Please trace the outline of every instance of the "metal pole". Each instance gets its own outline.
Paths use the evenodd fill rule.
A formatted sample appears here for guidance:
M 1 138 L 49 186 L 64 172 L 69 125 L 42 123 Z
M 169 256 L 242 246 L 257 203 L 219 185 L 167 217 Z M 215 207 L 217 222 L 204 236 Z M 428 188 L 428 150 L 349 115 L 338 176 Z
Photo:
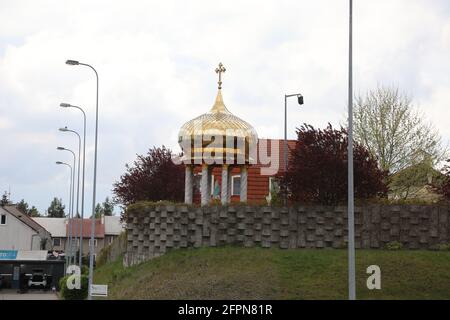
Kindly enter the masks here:
M 76 236 L 74 237 L 73 223 L 74 211 L 74 206 L 75 182 L 75 177 L 76 161 L 76 157 L 74 152 L 73 151 L 69 151 L 73 154 L 74 159 L 73 164 L 73 177 L 72 182 L 73 186 L 72 193 L 72 211 L 71 215 L 72 221 L 71 225 L 72 243 L 71 252 L 71 260 L 70 258 L 71 264 L 72 262 L 74 257 L 73 248 L 73 244 L 74 242 L 76 246 Z
M 69 166 L 70 170 L 71 177 L 70 180 L 70 185 L 69 204 L 69 216 L 68 222 L 69 220 L 68 227 L 68 235 L 69 239 L 68 244 L 69 245 L 66 256 L 67 262 L 69 265 L 70 263 L 70 255 L 72 243 L 71 225 L 72 223 L 71 217 L 72 209 L 72 195 L 73 189 L 72 191 L 73 171 L 72 166 L 71 166 L 67 164 Z
M 74 107 L 79 109 L 83 114 L 84 121 L 83 142 L 83 165 L 82 186 L 82 190 L 81 211 L 81 216 L 80 231 L 79 235 L 80 239 L 79 260 L 79 265 L 81 271 L 82 263 L 83 241 L 83 233 L 84 211 L 84 199 L 85 177 L 85 162 L 86 140 L 86 115 L 84 111 L 84 110 L 79 107 L 74 106 Z
M 287 157 L 287 95 L 285 95 L 285 109 L 284 137 L 284 163 L 285 176 L 284 191 L 284 204 L 286 207 L 287 203 L 287 184 L 286 186 L 288 160 Z M 268 191 L 271 192 L 271 190 Z
M 348 100 L 348 118 L 349 122 L 348 137 L 348 265 L 349 300 L 356 300 L 355 275 L 355 261 L 354 216 L 354 193 L 353 160 L 353 100 L 352 53 L 353 48 L 352 37 L 352 27 L 353 1 L 350 0 L 349 5 L 349 75 Z
M 65 256 L 66 264 L 66 269 L 68 265 L 70 261 L 69 262 L 69 258 L 70 256 L 66 253 L 69 253 L 70 249 L 68 251 L 67 248 L 70 248 L 71 240 L 70 226 L 71 222 L 70 217 L 71 213 L 71 209 L 72 189 L 72 185 L 73 173 L 72 168 L 69 164 L 61 162 L 57 162 L 57 164 L 60 164 L 68 166 L 70 169 L 70 179 L 69 198 L 69 211 L 68 218 L 69 216 L 68 223 L 68 232 L 66 235 L 66 252 Z
M 287 179 L 288 161 L 288 153 L 287 132 L 287 98 L 288 98 L 296 96 L 298 97 L 302 95 L 299 93 L 297 94 L 293 94 L 285 95 L 285 117 L 284 122 L 285 120 L 284 127 L 284 161 L 285 179 Z M 287 205 L 287 186 L 285 183 L 284 188 L 284 205 Z M 302 103 L 304 102 L 300 103 L 300 99 L 298 104 L 304 104 Z
M 93 264 L 95 245 L 94 247 L 95 229 L 95 217 L 96 195 L 96 186 L 97 164 L 98 137 L 98 101 L 99 81 L 98 74 L 96 70 L 91 66 L 87 64 L 79 63 L 80 64 L 91 68 L 95 72 L 96 78 L 96 107 L 95 130 L 95 137 L 94 160 L 93 188 L 93 194 L 91 224 L 90 250 L 89 273 L 89 289 L 88 287 L 89 292 L 88 299 L 92 301 L 91 288 L 93 281 Z
M 81 138 L 79 134 L 76 131 L 72 130 L 68 130 L 66 131 L 71 132 L 77 135 L 79 144 L 78 153 L 78 166 L 77 191 L 76 209 L 76 213 L 78 216 L 79 210 L 79 197 L 80 177 L 80 167 L 81 147 Z M 80 247 L 79 251 L 80 249 L 81 251 L 82 236 L 81 232 L 79 235 Z M 76 253 L 75 251 L 74 262 L 75 264 L 76 262 Z M 81 256 L 79 262 L 81 269 Z M 77 234 L 76 229 L 74 233 L 75 235 Z M 75 237 L 75 244 L 76 242 L 76 235 Z M 82 230 L 81 228 L 83 227 L 80 227 L 81 231 Z M 82 222 L 81 220 L 81 224 L 82 226 Z
M 73 167 L 71 167 L 71 169 L 73 173 L 71 184 L 72 191 L 71 194 L 71 201 L 69 211 L 70 209 L 69 216 L 69 243 L 70 247 L 69 252 L 69 263 L 72 263 L 72 259 L 73 253 L 72 255 L 73 244 L 72 239 L 73 241 L 73 220 L 72 222 L 73 216 L 74 197 L 75 191 L 75 184 L 74 186 L 75 179 L 76 157 L 75 153 L 71 150 L 66 148 L 58 147 L 58 149 L 68 151 L 73 155 Z M 76 237 L 75 235 L 75 239 L 76 241 Z

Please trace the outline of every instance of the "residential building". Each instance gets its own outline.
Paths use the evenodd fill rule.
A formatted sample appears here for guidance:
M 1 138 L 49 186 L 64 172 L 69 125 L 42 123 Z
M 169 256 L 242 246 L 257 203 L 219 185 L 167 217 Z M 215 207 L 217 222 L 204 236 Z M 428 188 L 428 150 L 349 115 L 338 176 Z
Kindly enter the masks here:
M 51 246 L 51 235 L 45 228 L 27 215 L 19 210 L 13 205 L 8 205 L 0 207 L 0 250 L 48 250 Z
M 66 239 L 67 235 L 66 234 L 66 225 L 68 221 L 66 218 L 60 218 L 38 217 L 32 218 L 47 230 L 51 235 L 51 249 L 58 251 L 65 251 Z
M 95 219 L 94 240 L 95 255 L 99 253 L 104 247 L 108 245 L 125 230 L 123 225 L 120 221 L 120 217 L 116 216 L 103 216 L 99 219 Z M 53 250 L 64 250 L 69 233 L 69 223 L 67 218 L 57 218 L 39 217 L 34 220 L 46 227 L 50 232 L 53 246 Z M 82 224 L 83 227 L 82 244 L 82 255 L 86 257 L 89 253 L 92 221 L 91 219 L 72 219 L 71 234 L 73 235 L 75 244 L 74 249 L 79 250 L 80 246 L 79 232 Z

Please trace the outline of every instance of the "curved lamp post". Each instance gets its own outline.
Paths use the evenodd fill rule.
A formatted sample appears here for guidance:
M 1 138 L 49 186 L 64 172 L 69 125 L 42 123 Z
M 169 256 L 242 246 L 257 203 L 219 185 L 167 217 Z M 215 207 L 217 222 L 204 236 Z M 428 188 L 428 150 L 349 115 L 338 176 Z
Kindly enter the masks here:
M 81 271 L 82 263 L 83 241 L 83 232 L 84 210 L 84 205 L 85 183 L 85 166 L 86 144 L 86 115 L 84 111 L 81 107 L 76 106 L 65 103 L 61 103 L 59 107 L 68 108 L 75 108 L 81 111 L 83 115 L 84 124 L 83 135 L 83 157 L 82 172 L 81 203 L 81 219 L 79 236 L 80 240 L 79 257 L 79 266 Z M 77 192 L 77 214 L 78 212 L 78 190 Z M 78 180 L 79 178 L 79 173 L 80 168 L 78 165 Z M 77 134 L 79 133 L 74 132 Z M 80 160 L 80 154 L 79 157 Z M 79 185 L 79 179 L 78 182 Z
M 78 167 L 77 172 L 78 170 L 77 187 L 76 206 L 76 216 L 74 217 L 77 217 L 79 213 L 79 198 L 80 178 L 80 169 L 81 149 L 81 139 L 80 135 L 76 131 L 68 129 L 69 128 L 66 127 L 58 129 L 63 132 L 70 132 L 75 134 L 78 138 Z M 82 234 L 80 237 L 80 251 L 81 253 Z M 82 226 L 82 222 L 81 220 L 81 224 Z M 80 268 L 81 270 L 81 266 L 80 264 Z M 76 256 L 75 259 L 76 261 Z
M 96 195 L 96 186 L 97 164 L 97 158 L 98 136 L 98 97 L 99 81 L 98 74 L 94 67 L 88 64 L 82 63 L 78 61 L 74 60 L 67 60 L 66 63 L 68 65 L 80 65 L 88 67 L 93 70 L 96 76 L 96 105 L 95 128 L 95 137 L 94 160 L 93 187 L 92 215 L 91 220 L 91 233 L 90 250 L 89 273 L 89 286 L 88 290 L 89 292 L 88 299 L 92 301 L 91 288 L 93 281 L 93 262 L 94 254 L 95 246 L 94 248 L 95 225 L 95 217 Z
M 70 152 L 73 156 L 73 165 L 72 169 L 73 173 L 72 186 L 72 195 L 71 208 L 71 212 L 69 221 L 73 220 L 74 213 L 73 211 L 74 207 L 74 203 L 75 185 L 74 187 L 75 179 L 75 169 L 76 157 L 75 153 L 71 150 L 63 147 L 57 147 L 57 150 Z M 72 263 L 72 258 L 76 258 L 74 257 L 73 256 L 72 248 L 73 246 L 72 241 L 74 233 L 73 230 L 73 222 L 71 222 L 69 228 L 69 232 L 70 252 L 70 258 L 69 262 Z M 76 242 L 76 238 L 75 236 L 75 240 Z
M 71 165 L 64 162 L 58 161 L 55 163 L 58 165 L 64 165 L 69 167 L 70 169 L 70 182 L 69 201 L 69 233 L 70 234 L 66 235 L 66 247 L 68 244 L 69 248 L 69 249 L 67 253 L 69 253 L 69 257 L 66 253 L 65 257 L 66 263 L 66 269 L 69 262 L 70 252 L 71 240 L 70 236 L 71 222 L 70 215 L 71 217 L 71 208 L 72 188 L 73 172 L 72 167 Z

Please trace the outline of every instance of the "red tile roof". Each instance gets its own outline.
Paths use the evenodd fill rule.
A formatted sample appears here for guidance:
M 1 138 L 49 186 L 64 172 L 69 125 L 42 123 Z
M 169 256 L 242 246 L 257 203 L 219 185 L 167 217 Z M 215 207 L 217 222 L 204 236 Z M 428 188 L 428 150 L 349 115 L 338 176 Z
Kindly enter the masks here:
M 106 225 L 102 224 L 101 219 L 95 219 L 95 238 L 104 238 L 105 236 L 105 226 Z M 83 219 L 83 238 L 90 238 L 91 236 L 91 227 L 92 223 L 91 219 Z M 72 220 L 73 224 L 73 232 L 78 236 L 79 232 L 81 224 L 81 219 L 74 219 Z M 68 235 L 69 233 L 69 226 L 70 225 L 66 224 L 66 231 Z

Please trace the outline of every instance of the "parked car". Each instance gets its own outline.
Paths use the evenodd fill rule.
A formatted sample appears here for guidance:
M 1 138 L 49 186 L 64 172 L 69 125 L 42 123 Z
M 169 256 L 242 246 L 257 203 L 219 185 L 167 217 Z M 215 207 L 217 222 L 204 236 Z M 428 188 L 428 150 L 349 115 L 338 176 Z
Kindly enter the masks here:
M 36 269 L 38 270 L 33 270 L 33 272 L 31 276 L 28 281 L 28 287 L 36 286 L 40 286 L 44 288 L 48 287 L 47 286 L 47 275 L 40 269 Z

